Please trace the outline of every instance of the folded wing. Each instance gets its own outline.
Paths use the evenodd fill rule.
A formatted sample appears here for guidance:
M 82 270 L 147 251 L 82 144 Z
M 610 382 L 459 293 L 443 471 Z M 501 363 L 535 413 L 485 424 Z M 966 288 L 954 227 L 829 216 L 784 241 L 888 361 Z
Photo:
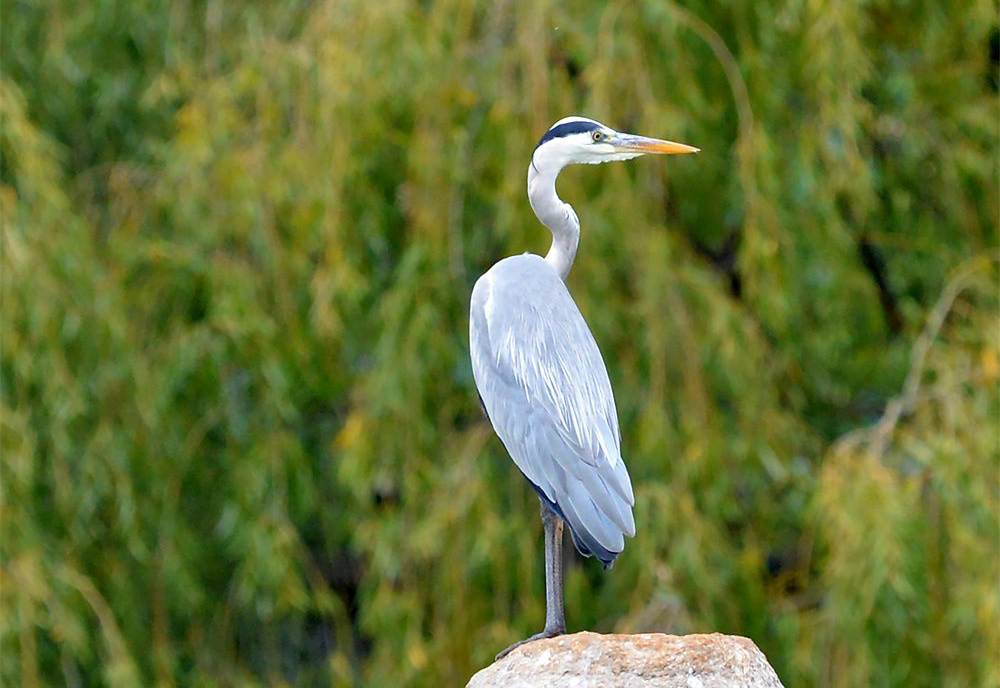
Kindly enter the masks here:
M 494 428 L 520 470 L 538 492 L 568 522 L 577 547 L 584 555 L 595 555 L 608 566 L 624 548 L 624 536 L 633 536 L 635 531 L 632 509 L 634 498 L 627 470 L 620 454 L 620 437 L 616 410 L 608 374 L 595 340 L 562 280 L 541 257 L 527 254 L 500 261 L 478 281 L 473 292 L 470 322 L 471 355 L 477 387 Z

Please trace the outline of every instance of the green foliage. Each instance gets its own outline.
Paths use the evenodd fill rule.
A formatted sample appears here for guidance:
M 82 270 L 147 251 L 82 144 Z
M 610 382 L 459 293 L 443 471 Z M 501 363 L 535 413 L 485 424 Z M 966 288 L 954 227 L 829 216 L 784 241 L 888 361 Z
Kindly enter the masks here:
M 579 111 L 621 128 L 699 145 L 701 155 L 566 170 L 560 190 L 581 217 L 584 241 L 569 283 L 610 365 L 636 497 L 637 536 L 608 576 L 592 562 L 574 560 L 566 576 L 570 629 L 740 633 L 758 642 L 788 686 L 999 686 L 1000 338 L 997 328 L 997 65 L 989 60 L 994 4 L 755 2 L 486 3 L 467 0 L 237 4 L 13 1 L 5 7 L 0 108 L 2 247 L 0 681 L 23 686 L 459 685 L 510 641 L 537 630 L 544 616 L 537 504 L 478 410 L 466 343 L 468 295 L 477 276 L 505 255 L 548 245 L 525 200 L 525 171 L 532 144 L 556 118 Z

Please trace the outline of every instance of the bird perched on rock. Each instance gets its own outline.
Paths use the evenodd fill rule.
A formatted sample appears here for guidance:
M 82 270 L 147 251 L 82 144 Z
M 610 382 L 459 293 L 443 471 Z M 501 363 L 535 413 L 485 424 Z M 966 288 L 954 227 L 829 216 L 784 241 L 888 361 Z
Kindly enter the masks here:
M 621 455 L 617 413 L 607 370 L 596 342 L 565 284 L 579 244 L 580 222 L 573 208 L 558 197 L 554 183 L 560 171 L 569 164 L 592 164 L 628 160 L 646 154 L 697 153 L 696 147 L 619 132 L 591 119 L 575 116 L 559 120 L 544 134 L 532 154 L 527 176 L 528 198 L 537 218 L 552 232 L 552 246 L 544 257 L 527 253 L 500 260 L 476 282 L 471 299 L 470 328 L 472 366 L 481 401 L 497 435 L 540 499 L 545 545 L 546 617 L 544 630 L 500 652 L 498 659 L 522 643 L 565 633 L 561 554 L 563 523 L 567 524 L 577 550 L 586 557 L 596 556 L 608 569 L 624 548 L 624 538 L 636 534 L 632 511 L 634 497 L 629 475 Z

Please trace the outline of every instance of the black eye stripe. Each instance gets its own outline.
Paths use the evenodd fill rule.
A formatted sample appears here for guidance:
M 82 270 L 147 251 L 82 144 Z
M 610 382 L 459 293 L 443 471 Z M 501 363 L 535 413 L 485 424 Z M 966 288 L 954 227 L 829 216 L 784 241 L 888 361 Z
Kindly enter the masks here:
M 599 129 L 599 125 L 591 121 L 572 121 L 556 126 L 547 131 L 536 146 L 537 147 L 552 139 L 559 138 L 573 134 L 591 132 Z

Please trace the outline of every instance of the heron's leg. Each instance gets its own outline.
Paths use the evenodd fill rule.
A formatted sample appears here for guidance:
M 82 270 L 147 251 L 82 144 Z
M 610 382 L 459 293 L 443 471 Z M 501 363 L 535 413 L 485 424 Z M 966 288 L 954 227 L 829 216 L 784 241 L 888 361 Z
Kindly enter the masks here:
M 563 558 L 562 553 L 563 531 L 563 520 L 543 502 L 540 507 L 544 533 L 546 598 L 546 621 L 543 631 L 511 645 L 496 656 L 497 661 L 521 645 L 538 639 L 555 637 L 566 633 L 563 590 Z
M 547 506 L 543 503 L 541 507 L 545 544 L 546 611 L 546 620 L 543 633 L 548 637 L 566 633 L 563 586 L 563 520 Z

